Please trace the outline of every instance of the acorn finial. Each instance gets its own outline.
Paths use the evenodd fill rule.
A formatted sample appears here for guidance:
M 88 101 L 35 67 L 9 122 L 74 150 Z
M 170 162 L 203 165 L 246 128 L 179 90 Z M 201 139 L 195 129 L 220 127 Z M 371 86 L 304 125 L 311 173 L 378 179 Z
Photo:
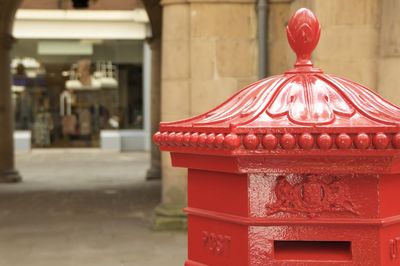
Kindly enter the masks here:
M 295 67 L 303 67 L 312 66 L 311 55 L 313 51 L 317 45 L 320 37 L 320 25 L 316 17 L 313 12 L 305 8 L 301 8 L 292 16 L 288 24 L 287 29 L 287 37 L 292 50 L 296 53 L 297 57 Z

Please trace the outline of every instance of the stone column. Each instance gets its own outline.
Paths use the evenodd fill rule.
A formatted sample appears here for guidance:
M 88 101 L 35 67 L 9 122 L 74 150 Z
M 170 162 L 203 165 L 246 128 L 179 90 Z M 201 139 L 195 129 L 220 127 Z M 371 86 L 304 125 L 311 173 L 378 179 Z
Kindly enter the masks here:
M 151 62 L 151 104 L 150 102 L 151 110 L 151 136 L 158 131 L 159 124 L 160 120 L 161 104 L 161 64 L 161 37 L 156 37 L 149 40 L 150 44 L 152 57 Z M 161 155 L 158 146 L 153 143 L 151 145 L 151 163 L 150 167 L 147 172 L 146 177 L 147 180 L 160 179 L 161 177 Z
M 189 79 L 190 75 L 189 70 L 189 27 L 190 23 L 189 14 L 189 4 L 184 0 L 166 0 L 161 2 L 163 9 L 162 38 L 161 82 L 161 121 L 168 121 L 181 119 L 189 116 L 190 112 L 189 105 Z M 161 158 L 162 180 L 162 201 L 155 211 L 154 228 L 157 230 L 184 228 L 186 224 L 186 219 L 182 209 L 186 204 L 186 171 L 181 169 L 172 168 L 168 153 L 163 153 Z
M 150 105 L 151 109 L 151 130 L 152 136 L 158 129 L 160 120 L 161 108 L 161 54 L 162 18 L 162 8 L 160 4 L 160 0 L 145 0 L 143 3 L 149 17 L 151 26 L 152 36 L 148 41 L 151 49 L 152 58 L 151 67 L 151 101 Z M 161 155 L 157 146 L 152 141 L 151 146 L 151 165 L 147 172 L 146 177 L 147 180 L 157 179 L 161 179 Z
M 258 70 L 257 21 L 255 0 L 162 0 L 163 11 L 162 57 L 161 114 L 161 121 L 172 121 L 187 118 L 209 110 L 225 100 L 239 89 L 257 80 Z M 174 229 L 186 227 L 186 219 L 182 210 L 186 205 L 186 189 L 187 175 L 186 170 L 171 167 L 169 154 L 162 153 L 162 203 L 156 210 L 156 215 L 154 225 L 156 229 Z
M 193 116 L 210 110 L 226 100 L 234 93 L 253 82 L 258 81 L 258 41 L 257 30 L 258 26 L 256 0 L 192 0 L 190 6 L 190 88 L 190 115 Z
M 14 127 L 14 119 L 11 96 L 10 52 L 14 39 L 11 34 L 12 24 L 14 17 L 15 11 L 21 1 L 6 0 L 8 1 L 2 1 L 0 5 L 0 84 L 0 127 L 1 125 L 0 134 L 0 183 L 8 183 L 21 181 L 21 177 L 15 168 L 14 155 L 14 141 L 13 137 Z
M 286 32 L 286 26 L 291 15 L 291 4 L 292 0 L 269 0 L 269 7 L 268 5 L 269 12 L 267 28 L 268 30 L 268 57 L 267 55 L 268 63 L 268 76 L 281 74 L 289 69 L 293 67 L 294 62 L 293 61 L 294 59 L 291 55 L 292 53 L 287 41 Z
M 10 68 L 10 62 L 9 55 L 13 40 L 12 36 L 7 34 L 3 34 L 0 39 L 0 81 L 0 123 L 1 127 L 0 134 L 0 183 L 9 183 L 21 181 L 21 177 L 15 169 L 14 162 L 14 142 L 13 138 L 14 126 L 14 119 L 11 98 Z
M 382 7 L 381 20 L 380 50 L 379 73 L 378 81 L 379 79 L 378 93 L 391 102 L 400 106 L 400 80 L 399 76 L 400 60 L 400 19 L 399 15 L 400 9 L 400 2 L 397 0 L 381 0 Z

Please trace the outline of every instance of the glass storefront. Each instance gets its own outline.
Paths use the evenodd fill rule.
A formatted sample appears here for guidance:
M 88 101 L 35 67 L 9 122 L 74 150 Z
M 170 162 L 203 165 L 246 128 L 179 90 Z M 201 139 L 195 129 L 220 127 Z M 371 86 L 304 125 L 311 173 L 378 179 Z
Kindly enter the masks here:
M 33 147 L 99 147 L 100 131 L 110 129 L 143 129 L 143 68 L 143 41 L 123 40 L 34 40 L 22 39 L 14 46 L 12 54 L 13 88 L 13 97 L 15 113 L 15 126 L 17 130 L 31 130 Z

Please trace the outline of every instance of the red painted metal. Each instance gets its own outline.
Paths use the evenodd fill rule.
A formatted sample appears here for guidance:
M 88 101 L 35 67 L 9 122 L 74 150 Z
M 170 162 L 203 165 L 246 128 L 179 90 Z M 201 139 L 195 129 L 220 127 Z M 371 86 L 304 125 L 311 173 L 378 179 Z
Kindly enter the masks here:
M 347 265 L 400 265 L 400 124 L 400 108 L 393 105 L 363 86 L 337 76 L 324 74 L 322 70 L 313 67 L 310 57 L 320 38 L 320 27 L 317 19 L 312 12 L 306 9 L 300 9 L 292 17 L 287 28 L 288 40 L 297 57 L 294 68 L 282 74 L 259 81 L 245 88 L 213 110 L 190 119 L 160 124 L 160 131 L 153 136 L 162 151 L 170 151 L 173 166 L 188 168 L 188 228 L 189 248 L 187 266 L 200 265 Z

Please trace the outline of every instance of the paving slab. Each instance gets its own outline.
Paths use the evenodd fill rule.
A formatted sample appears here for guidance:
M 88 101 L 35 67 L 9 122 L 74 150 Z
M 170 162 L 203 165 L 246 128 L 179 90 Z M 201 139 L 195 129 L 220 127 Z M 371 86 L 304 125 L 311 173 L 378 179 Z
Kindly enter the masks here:
M 128 153 L 117 153 L 105 152 L 95 149 L 59 149 L 55 150 L 35 150 L 30 153 L 16 155 L 17 167 L 23 177 L 23 182 L 18 184 L 0 184 L 0 266 L 167 266 L 183 265 L 186 255 L 186 232 L 155 232 L 151 230 L 150 223 L 154 209 L 160 201 L 160 181 L 145 181 L 145 173 L 149 166 L 149 154 L 144 152 Z

